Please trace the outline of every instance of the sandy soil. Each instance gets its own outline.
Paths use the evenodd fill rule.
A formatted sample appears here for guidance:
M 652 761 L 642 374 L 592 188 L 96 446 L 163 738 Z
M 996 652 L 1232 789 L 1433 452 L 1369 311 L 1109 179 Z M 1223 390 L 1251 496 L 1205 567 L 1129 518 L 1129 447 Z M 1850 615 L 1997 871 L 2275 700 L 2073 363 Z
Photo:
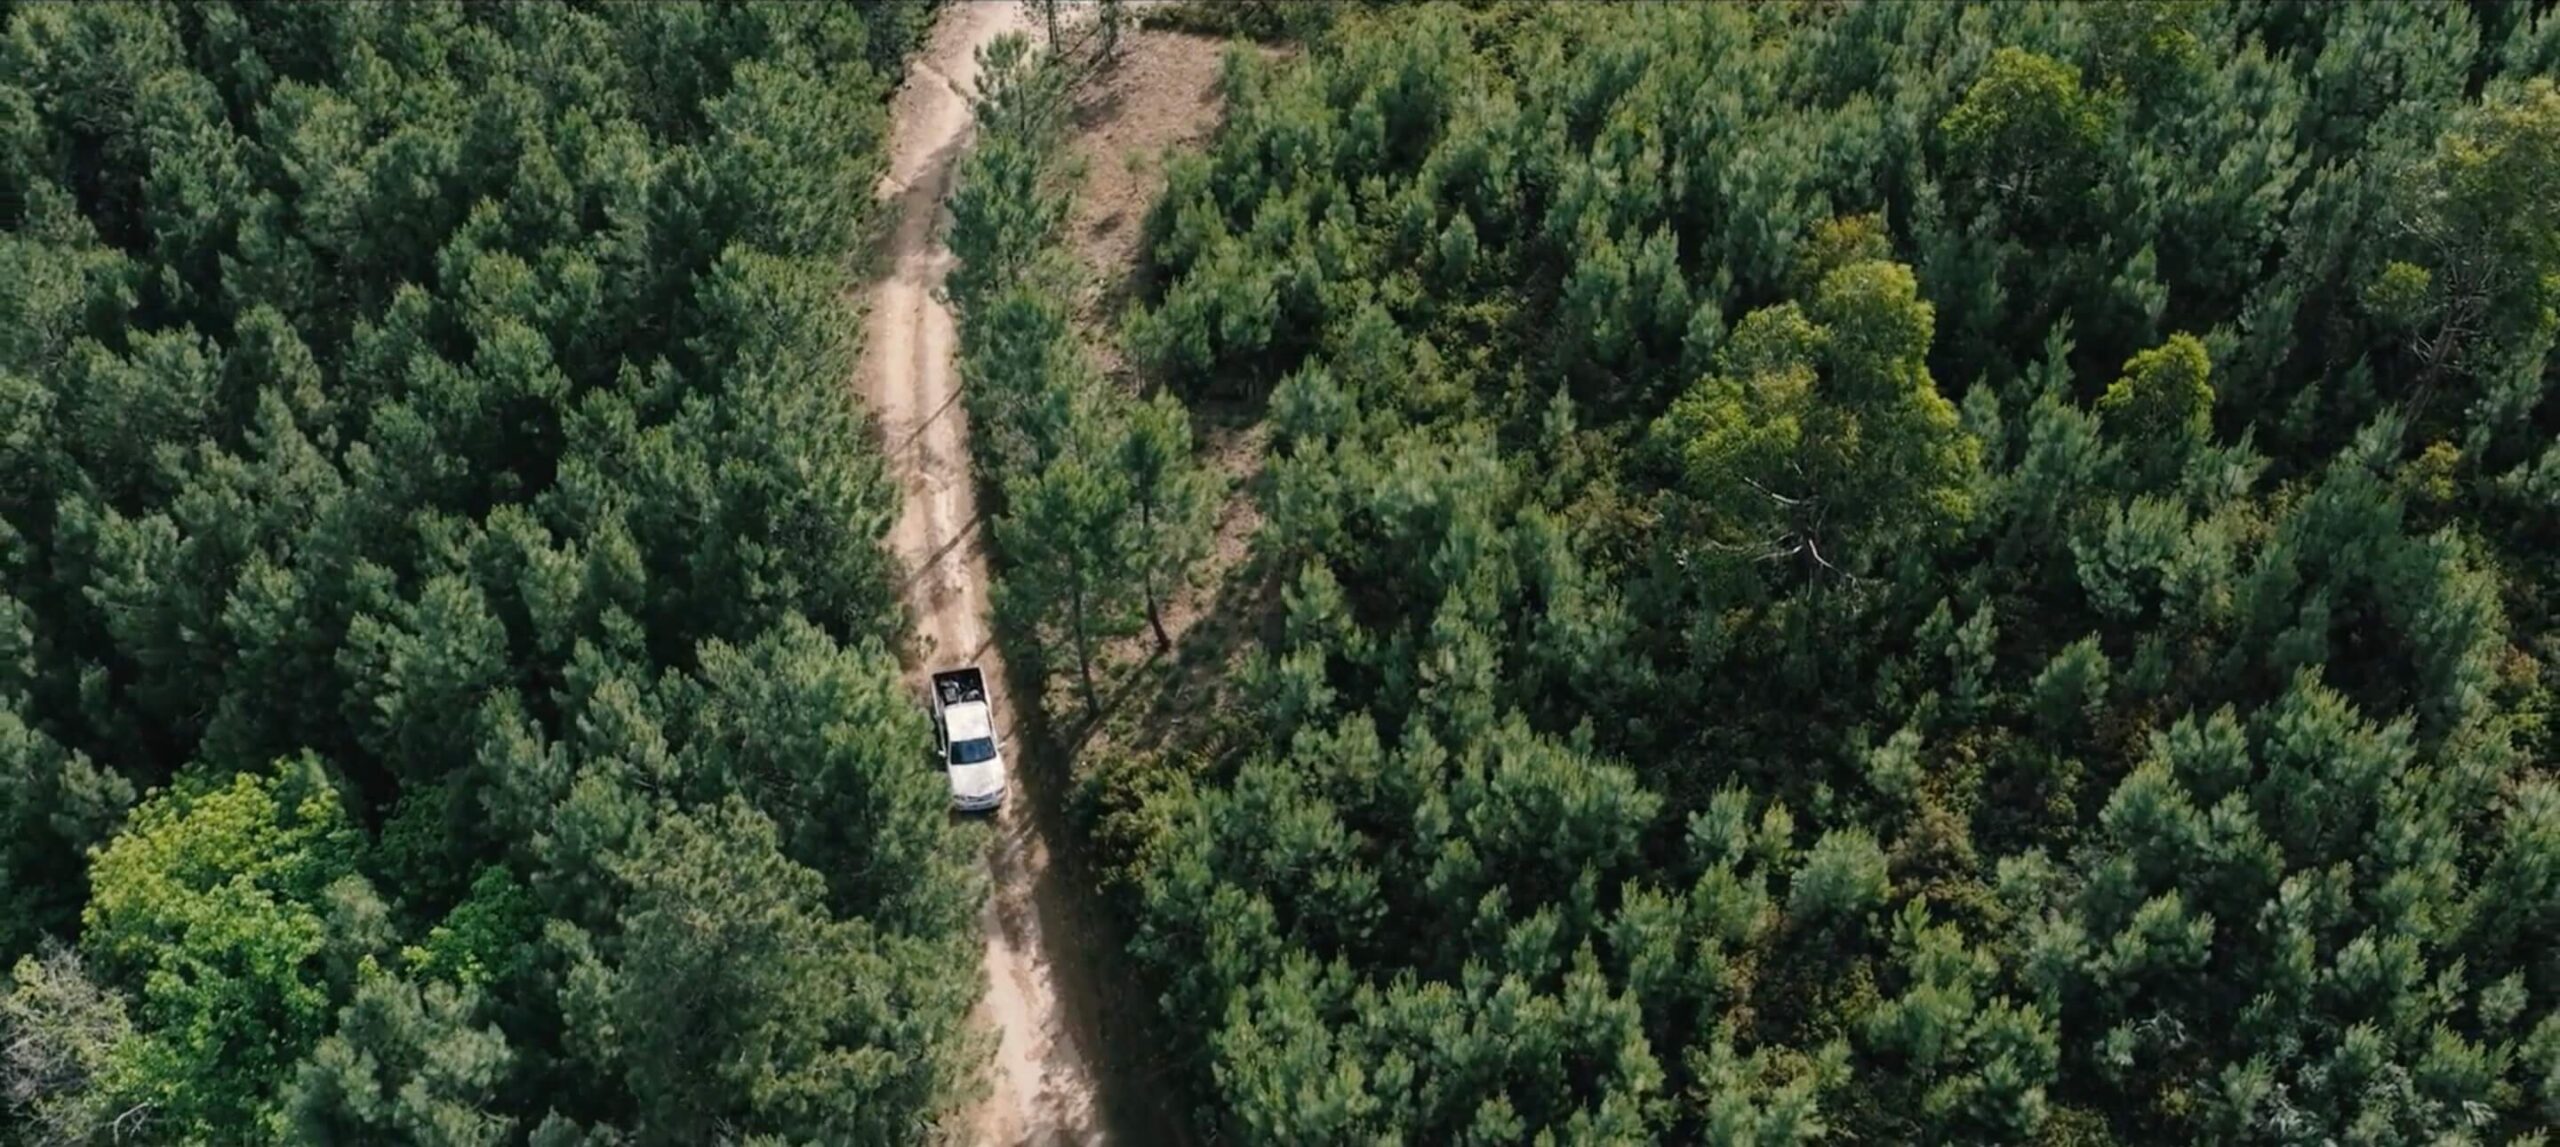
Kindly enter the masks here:
M 1079 91 L 1069 151 L 1084 170 L 1069 226 L 1079 256 L 1100 282 L 1105 312 L 1117 308 L 1139 256 L 1145 217 L 1164 187 L 1166 149 L 1203 147 L 1216 126 L 1221 105 L 1217 88 L 1225 48 L 1219 41 L 1178 33 L 1140 30 L 1124 36 L 1114 66 L 1097 74 Z
M 975 662 L 1003 681 L 988 622 L 987 573 L 970 474 L 965 414 L 957 400 L 955 320 L 937 293 L 953 261 L 940 236 L 944 200 L 972 131 L 969 105 L 979 48 L 1004 32 L 1028 29 L 1020 4 L 981 1 L 948 7 L 893 105 L 891 162 L 878 193 L 898 214 L 885 254 L 887 273 L 872 289 L 859 385 L 877 418 L 889 462 L 903 486 L 904 508 L 891 542 L 909 570 L 907 596 L 919 640 L 918 679 L 934 668 Z M 1008 737 L 1014 784 L 1009 806 L 993 823 L 988 859 L 992 891 L 984 912 L 986 993 L 973 1020 L 995 1046 L 984 1095 L 952 1119 L 945 1136 L 958 1143 L 997 1145 L 1097 1144 L 1116 1138 L 1107 1124 L 1097 973 L 1116 954 L 1098 936 L 1077 890 L 1049 863 L 1058 797 L 1020 758 L 1020 740 Z M 999 715 L 1010 726 L 1014 713 L 1000 692 Z

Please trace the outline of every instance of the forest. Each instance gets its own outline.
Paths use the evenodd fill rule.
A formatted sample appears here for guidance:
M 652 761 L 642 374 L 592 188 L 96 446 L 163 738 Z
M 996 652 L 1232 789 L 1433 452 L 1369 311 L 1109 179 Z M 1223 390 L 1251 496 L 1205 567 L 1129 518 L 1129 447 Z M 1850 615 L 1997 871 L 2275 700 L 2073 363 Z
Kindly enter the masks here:
M 898 507 L 850 390 L 852 253 L 870 230 L 888 93 L 931 15 L 928 4 L 0 4 L 0 968 L 0 1142 L 15 1144 L 914 1144 L 977 1068 L 969 1037 L 981 875 L 923 753 L 927 720 L 899 684 L 904 621 L 881 539 Z
M 1151 210 L 1139 299 L 1094 346 L 1073 321 L 1084 286 L 1056 253 L 1079 174 L 1061 155 L 1056 68 L 996 68 L 954 207 L 952 284 L 1015 661 L 1050 679 L 1049 717 L 1082 741 L 1081 832 L 1151 992 L 1193 1128 L 1212 1143 L 2542 1144 L 2560 1117 L 2559 445 L 2560 15 L 2549 3 L 1189 4 L 1147 20 L 1271 41 L 1227 56 L 1223 123 Z M 1232 660 L 1169 644 L 1159 600 L 1204 580 L 1252 625 Z M 1159 739 L 1124 687 L 1207 664 L 1218 682 Z M 1238 497 L 1261 515 L 1240 567 L 1205 560 L 1201 506 Z M 1217 473 L 1198 437 L 1245 426 L 1263 446 L 1241 474 Z
M 1234 0 L 1121 10 L 1071 54 L 1007 36 L 985 52 L 946 226 L 960 374 L 1026 768 L 1069 766 L 1075 847 L 1152 1013 L 1122 1018 L 1201 1144 L 2548 1145 L 2560 1090 L 2560 10 L 2551 0 L 1609 3 Z M 980 1082 L 981 834 L 951 819 L 907 672 L 895 482 L 850 383 L 894 86 L 936 15 L 934 0 L 506 4 L 0 1 L 0 1052 L 0 1144 L 832 1145 L 929 1143 Z M 1074 256 L 1076 89 L 1135 22 L 1230 37 L 1214 133 L 1170 159 L 1125 300 Z

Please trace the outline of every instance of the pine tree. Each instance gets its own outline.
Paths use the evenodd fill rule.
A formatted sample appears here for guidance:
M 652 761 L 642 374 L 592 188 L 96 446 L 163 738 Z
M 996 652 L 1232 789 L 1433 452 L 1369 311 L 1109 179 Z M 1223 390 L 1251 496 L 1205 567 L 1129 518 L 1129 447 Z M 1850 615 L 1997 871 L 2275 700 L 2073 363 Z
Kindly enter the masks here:
M 1013 560 L 999 589 L 998 609 L 1008 616 L 1035 620 L 1036 632 L 1054 632 L 1057 646 L 1074 663 L 1088 715 L 1098 715 L 1102 707 L 1093 669 L 1103 642 L 1134 629 L 1143 604 L 1141 539 L 1134 530 L 1133 474 L 1123 465 L 1109 416 L 1090 408 L 1094 398 L 1062 393 L 1055 398 L 1064 408 L 1060 442 L 1038 471 L 1019 477 L 1008 490 L 1008 515 L 996 523 L 996 542 Z
M 434 980 L 421 985 L 369 967 L 333 1031 L 300 1066 L 285 1098 L 298 1141 L 320 1144 L 354 1144 L 392 1140 L 436 1147 L 477 1147 L 506 1142 L 512 1120 L 486 1110 L 510 1063 L 505 1039 L 495 1026 L 472 1027 L 480 1002 L 477 991 Z
M 1137 546 L 1146 615 L 1160 650 L 1169 650 L 1172 642 L 1163 622 L 1164 601 L 1188 582 L 1195 566 L 1206 557 L 1213 537 L 1218 499 L 1216 478 L 1193 458 L 1187 412 L 1169 394 L 1159 393 L 1149 400 L 1133 406 L 1121 448 L 1122 464 L 1128 472 L 1130 499 L 1136 514 Z
M 630 1134 L 640 1143 L 696 1143 L 724 1129 L 851 1143 L 905 1143 L 923 1131 L 962 1067 L 956 1038 L 974 987 L 949 973 L 956 946 L 886 934 L 864 919 L 833 919 L 824 908 L 820 875 L 780 854 L 773 823 L 734 797 L 698 816 L 678 812 L 651 826 L 615 868 L 631 891 L 612 935 L 592 938 L 556 921 L 550 934 L 569 959 L 563 998 L 571 1043 L 592 1069 L 621 1077 L 632 1100 Z

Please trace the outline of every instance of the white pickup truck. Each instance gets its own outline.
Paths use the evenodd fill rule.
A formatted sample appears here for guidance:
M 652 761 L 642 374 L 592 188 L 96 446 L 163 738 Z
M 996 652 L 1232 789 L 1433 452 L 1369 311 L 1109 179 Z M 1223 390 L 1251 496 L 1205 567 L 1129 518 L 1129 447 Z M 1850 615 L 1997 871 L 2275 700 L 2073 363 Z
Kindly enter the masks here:
M 951 789 L 953 807 L 965 811 L 984 811 L 999 808 L 1007 793 L 1007 776 L 985 676 L 973 666 L 934 673 L 931 679 L 931 706 L 940 752 Z

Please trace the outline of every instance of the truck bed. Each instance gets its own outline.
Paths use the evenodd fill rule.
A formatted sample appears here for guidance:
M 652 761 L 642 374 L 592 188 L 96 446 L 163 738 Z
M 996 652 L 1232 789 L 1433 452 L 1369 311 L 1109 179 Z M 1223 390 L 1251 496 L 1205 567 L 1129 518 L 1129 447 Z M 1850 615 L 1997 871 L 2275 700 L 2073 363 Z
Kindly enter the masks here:
M 984 676 L 981 670 L 973 666 L 959 669 L 937 672 L 932 675 L 933 694 L 941 707 L 946 707 L 973 702 L 985 702 L 988 698 Z

